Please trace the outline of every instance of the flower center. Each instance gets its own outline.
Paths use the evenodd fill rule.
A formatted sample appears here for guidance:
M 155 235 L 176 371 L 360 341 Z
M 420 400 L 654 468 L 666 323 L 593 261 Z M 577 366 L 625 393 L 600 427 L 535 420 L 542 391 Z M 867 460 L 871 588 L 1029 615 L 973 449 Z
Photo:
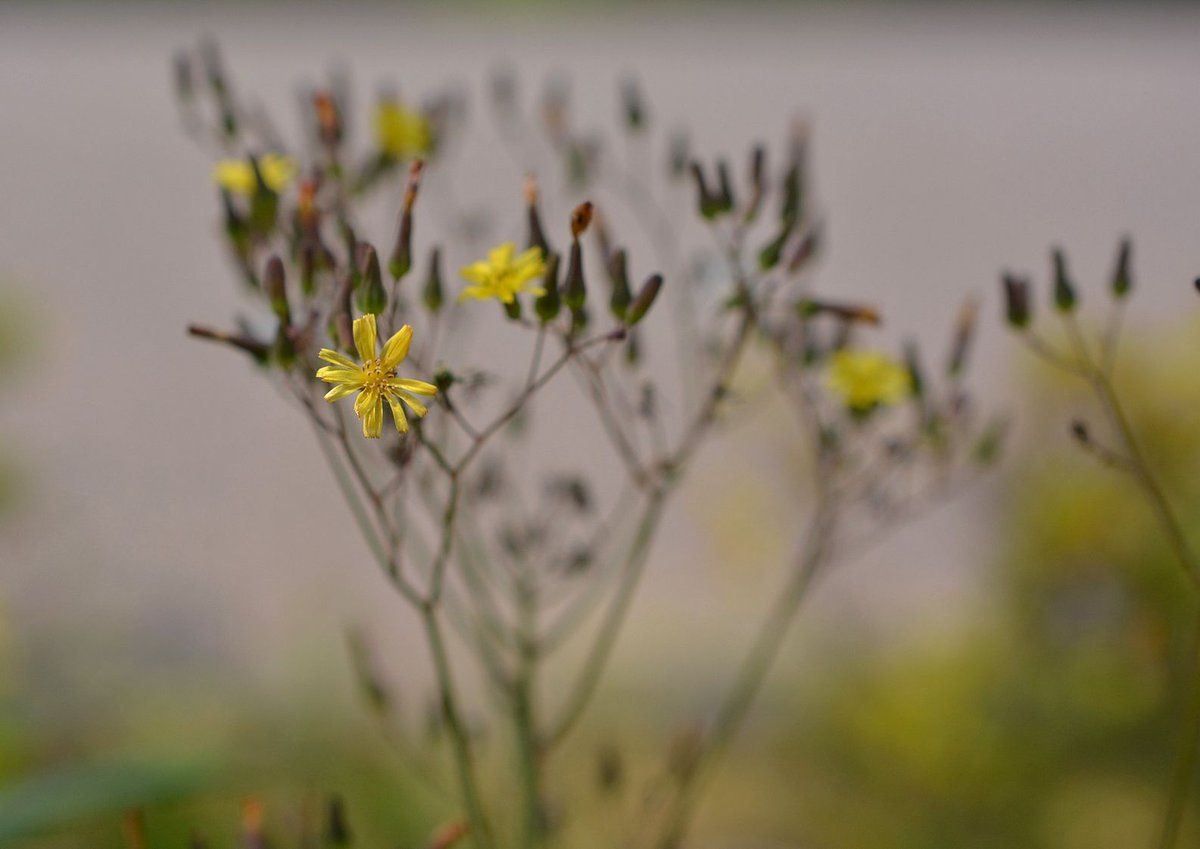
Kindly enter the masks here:
M 363 370 L 365 377 L 365 388 L 381 391 L 385 388 L 389 380 L 395 377 L 395 369 L 385 369 L 380 359 L 372 359 L 363 363 Z

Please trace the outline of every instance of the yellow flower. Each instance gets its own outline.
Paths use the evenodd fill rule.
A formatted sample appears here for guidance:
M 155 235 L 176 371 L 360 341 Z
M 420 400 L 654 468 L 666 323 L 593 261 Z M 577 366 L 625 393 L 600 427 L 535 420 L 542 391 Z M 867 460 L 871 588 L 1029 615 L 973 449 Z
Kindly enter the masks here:
M 877 405 L 889 405 L 898 403 L 911 393 L 911 374 L 905 366 L 878 352 L 857 350 L 842 350 L 833 354 L 831 363 L 825 375 L 825 385 L 842 398 L 851 411 L 865 412 Z
M 218 161 L 213 170 L 213 179 L 220 186 L 231 193 L 252 196 L 258 187 L 250 160 L 232 159 Z M 293 180 L 298 170 L 295 160 L 289 157 L 269 152 L 258 159 L 258 166 L 264 182 L 269 189 L 278 193 Z
M 462 277 L 474 284 L 463 290 L 459 297 L 460 302 L 469 298 L 481 300 L 496 298 L 506 304 L 512 303 L 517 294 L 524 292 L 537 296 L 545 295 L 545 290 L 538 286 L 528 285 L 533 281 L 540 279 L 545 274 L 545 264 L 541 249 L 537 247 L 531 247 L 514 258 L 515 244 L 508 242 L 494 248 L 489 252 L 487 261 L 478 261 L 462 268 L 460 272 Z
M 320 350 L 318 358 L 332 365 L 320 368 L 316 373 L 317 378 L 336 385 L 323 397 L 331 403 L 356 392 L 360 393 L 354 403 L 354 411 L 362 421 L 364 438 L 377 438 L 381 436 L 384 400 L 390 405 L 397 430 L 402 433 L 408 432 L 408 422 L 400 401 L 407 405 L 416 416 L 424 417 L 428 407 L 414 396 L 434 396 L 438 392 L 436 386 L 423 381 L 396 377 L 396 368 L 406 357 L 411 343 L 412 327 L 406 324 L 386 342 L 380 355 L 376 356 L 377 332 L 375 315 L 368 314 L 353 321 L 353 337 L 362 365 L 328 348 Z
M 422 113 L 410 110 L 394 100 L 384 100 L 377 105 L 374 116 L 374 124 L 377 147 L 382 151 L 397 159 L 423 155 L 429 151 L 432 141 L 432 132 L 430 123 Z

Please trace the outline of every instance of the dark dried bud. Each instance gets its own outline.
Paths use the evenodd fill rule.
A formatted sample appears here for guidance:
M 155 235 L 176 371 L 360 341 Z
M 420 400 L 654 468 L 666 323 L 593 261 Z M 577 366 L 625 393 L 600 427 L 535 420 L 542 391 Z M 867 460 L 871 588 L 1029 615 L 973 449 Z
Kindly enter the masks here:
M 572 212 L 570 220 L 570 227 L 573 239 L 577 240 L 587 229 L 591 222 L 593 215 L 593 204 L 589 201 L 585 201 L 577 206 Z
M 273 255 L 268 259 L 263 276 L 263 287 L 271 308 L 284 326 L 290 324 L 290 310 L 286 290 L 286 279 L 284 265 L 279 255 Z
M 432 313 L 437 313 L 441 308 L 444 302 L 444 295 L 441 271 L 441 254 L 440 247 L 434 247 L 431 251 L 428 274 L 422 295 L 423 301 L 427 309 Z
M 1005 300 L 1005 317 L 1009 325 L 1018 329 L 1023 329 L 1029 325 L 1031 318 L 1031 304 L 1028 280 L 1005 272 L 1002 277 Z
M 728 162 L 721 158 L 717 163 L 718 187 L 718 198 L 721 212 L 731 211 L 735 205 L 735 200 L 729 170 Z
M 644 317 L 655 301 L 663 285 L 663 277 L 659 274 L 655 274 L 647 279 L 626 312 L 626 324 L 630 326 L 636 325 Z
M 793 162 L 784 176 L 783 187 L 783 200 L 781 205 L 780 218 L 783 222 L 793 222 L 802 218 L 803 206 L 802 167 L 799 162 Z
M 746 210 L 744 219 L 747 224 L 756 220 L 766 193 L 766 149 L 761 143 L 753 148 L 751 155 L 750 180 L 752 194 Z
M 544 294 L 536 298 L 534 304 L 534 310 L 543 324 L 556 318 L 561 308 L 561 304 L 558 283 L 559 253 L 550 253 L 546 259 L 546 268 L 542 283 Z
M 610 299 L 610 311 L 619 320 L 624 320 L 632 297 L 628 281 L 626 252 L 622 249 L 618 249 L 611 254 L 607 264 L 608 275 L 612 286 L 612 291 Z
M 1054 284 L 1054 300 L 1056 308 L 1061 312 L 1066 313 L 1072 312 L 1076 306 L 1077 300 L 1074 287 L 1070 279 L 1065 256 L 1060 248 L 1055 248 L 1052 253 Z
M 1130 237 L 1125 237 L 1121 241 L 1114 271 L 1111 282 L 1111 290 L 1114 297 L 1119 300 L 1127 296 L 1132 287 L 1131 260 L 1132 245 Z

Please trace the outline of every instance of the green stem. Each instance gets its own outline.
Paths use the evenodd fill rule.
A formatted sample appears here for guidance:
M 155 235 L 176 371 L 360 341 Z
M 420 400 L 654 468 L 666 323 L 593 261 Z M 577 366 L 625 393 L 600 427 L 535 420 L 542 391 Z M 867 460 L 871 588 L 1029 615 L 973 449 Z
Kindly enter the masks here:
M 421 610 L 422 621 L 425 629 L 436 676 L 442 716 L 451 738 L 456 770 L 467 817 L 476 845 L 485 849 L 492 849 L 495 844 L 479 791 L 472 749 L 467 729 L 459 708 L 444 638 L 434 609 L 425 605 Z
M 739 732 L 771 667 L 778 656 L 790 627 L 827 553 L 833 530 L 833 515 L 830 506 L 822 505 L 818 509 L 795 569 L 781 593 L 776 598 L 740 667 L 734 682 L 718 711 L 707 739 L 692 769 L 681 779 L 678 791 L 669 809 L 660 846 L 666 848 L 680 845 L 693 816 L 702 791 L 719 759 Z
M 519 644 L 517 670 L 513 685 L 513 708 L 522 796 L 521 840 L 518 845 L 524 847 L 535 847 L 542 844 L 541 812 L 541 754 L 535 715 L 537 657 L 536 642 L 536 596 L 534 590 L 522 580 L 516 590 L 516 601 L 519 619 L 517 640 Z

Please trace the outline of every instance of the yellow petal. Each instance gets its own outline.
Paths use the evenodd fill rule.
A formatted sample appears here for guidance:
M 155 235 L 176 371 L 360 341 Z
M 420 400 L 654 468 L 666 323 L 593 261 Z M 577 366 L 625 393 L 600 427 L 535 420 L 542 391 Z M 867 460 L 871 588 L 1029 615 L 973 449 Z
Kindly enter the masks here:
M 428 382 L 412 379 L 394 378 L 388 382 L 390 387 L 407 392 L 422 395 L 433 396 L 437 394 L 438 390 L 436 386 Z
M 492 270 L 490 265 L 485 262 L 479 261 L 460 268 L 460 275 L 465 279 L 473 283 L 481 284 L 485 284 L 491 280 L 492 276 Z
M 362 370 L 357 368 L 350 369 L 339 367 L 327 366 L 319 369 L 316 373 L 317 378 L 326 382 L 333 383 L 350 384 L 360 387 L 365 381 L 365 376 Z
M 408 393 L 397 393 L 402 400 L 409 406 L 418 417 L 423 417 L 427 414 L 428 410 L 425 404 L 420 401 L 414 396 Z M 393 408 L 396 406 L 393 402 Z
M 360 358 L 364 363 L 376 357 L 377 334 L 375 314 L 369 314 L 354 320 L 352 329 L 355 346 Z
M 359 394 L 354 406 L 355 412 L 363 422 L 363 435 L 367 438 L 377 438 L 381 435 L 383 410 L 382 400 L 378 391 L 374 389 L 366 389 Z
M 220 160 L 213 168 L 213 179 L 220 186 L 231 193 L 245 195 L 251 195 L 255 189 L 255 179 L 251 166 L 245 161 L 233 159 Z
M 274 153 L 270 153 L 263 156 L 259 161 L 259 169 L 265 183 L 272 191 L 279 192 L 289 184 L 295 176 L 298 170 L 297 164 L 293 158 Z
M 506 268 L 510 266 L 515 249 L 515 244 L 511 242 L 507 242 L 493 248 L 489 253 L 488 261 L 495 271 Z
M 400 434 L 408 432 L 408 422 L 404 411 L 397 396 L 392 393 L 387 393 L 387 399 L 391 409 L 395 425 Z
M 318 359 L 328 362 L 334 365 L 349 369 L 359 369 L 359 365 L 344 355 L 331 349 L 323 348 L 318 352 Z
M 395 369 L 406 357 L 410 347 L 413 331 L 411 326 L 406 324 L 399 329 L 384 345 L 382 357 L 382 365 L 385 370 Z
M 332 387 L 330 391 L 325 394 L 324 399 L 331 403 L 341 399 L 358 391 L 360 387 L 344 383 Z
M 484 300 L 494 297 L 494 293 L 490 288 L 480 285 L 466 287 L 458 296 L 458 301 L 462 302 L 469 299 Z

